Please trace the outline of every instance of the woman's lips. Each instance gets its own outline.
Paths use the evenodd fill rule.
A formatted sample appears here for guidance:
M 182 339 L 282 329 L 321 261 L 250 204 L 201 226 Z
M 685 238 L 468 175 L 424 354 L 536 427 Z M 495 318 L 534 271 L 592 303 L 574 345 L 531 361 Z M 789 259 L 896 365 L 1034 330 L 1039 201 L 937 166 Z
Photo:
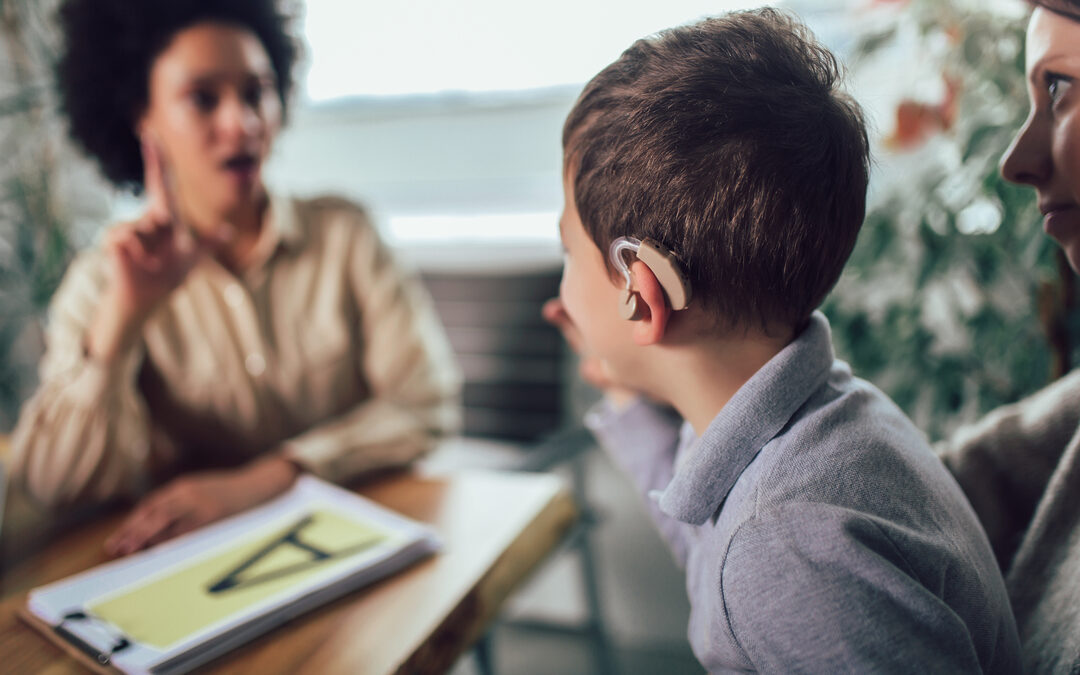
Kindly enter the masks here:
M 254 179 L 259 169 L 259 163 L 254 155 L 244 154 L 239 154 L 226 159 L 222 164 L 222 169 L 236 178 L 242 180 L 246 181 Z
M 1043 230 L 1053 238 L 1058 239 L 1068 231 L 1080 225 L 1080 210 L 1074 205 L 1061 205 L 1041 209 L 1044 217 Z

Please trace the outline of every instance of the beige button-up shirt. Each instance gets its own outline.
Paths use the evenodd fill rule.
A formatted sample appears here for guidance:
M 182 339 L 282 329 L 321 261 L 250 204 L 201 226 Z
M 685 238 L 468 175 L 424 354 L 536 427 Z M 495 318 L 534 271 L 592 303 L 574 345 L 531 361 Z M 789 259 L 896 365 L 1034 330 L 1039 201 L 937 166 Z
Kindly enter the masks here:
M 301 200 L 273 198 L 251 265 L 237 276 L 210 258 L 204 259 L 147 322 L 133 351 L 108 368 L 85 355 L 82 342 L 106 284 L 107 259 L 100 249 L 78 255 L 52 301 L 39 390 L 25 405 L 13 436 L 13 477 L 44 503 L 56 504 L 133 493 L 151 480 L 185 468 L 239 465 L 262 453 L 279 453 L 326 479 L 342 482 L 366 471 L 410 462 L 459 425 L 459 372 L 430 301 L 417 280 L 402 271 L 360 208 L 336 197 Z

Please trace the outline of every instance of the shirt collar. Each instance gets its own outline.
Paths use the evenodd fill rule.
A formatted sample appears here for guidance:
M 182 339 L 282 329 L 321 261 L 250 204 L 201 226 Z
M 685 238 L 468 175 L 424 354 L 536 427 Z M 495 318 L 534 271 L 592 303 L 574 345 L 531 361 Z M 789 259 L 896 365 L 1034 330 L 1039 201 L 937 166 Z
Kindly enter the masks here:
M 246 274 L 259 274 L 280 248 L 296 248 L 302 246 L 304 239 L 304 233 L 295 200 L 285 196 L 268 193 L 269 204 L 264 217 L 261 233 L 249 260 L 245 265 Z
M 698 443 L 677 469 L 672 480 L 659 498 L 659 507 L 667 515 L 694 525 L 701 525 L 717 512 L 740 476 L 766 443 L 776 436 L 811 395 L 828 377 L 834 358 L 828 321 L 821 312 L 814 312 L 802 333 L 761 368 L 742 386 L 709 425 Z
M 287 247 L 300 246 L 303 242 L 303 231 L 297 211 L 297 206 L 295 200 L 287 196 L 269 193 L 269 207 L 264 224 L 267 229 L 267 234 L 272 240 L 275 245 L 282 245 Z

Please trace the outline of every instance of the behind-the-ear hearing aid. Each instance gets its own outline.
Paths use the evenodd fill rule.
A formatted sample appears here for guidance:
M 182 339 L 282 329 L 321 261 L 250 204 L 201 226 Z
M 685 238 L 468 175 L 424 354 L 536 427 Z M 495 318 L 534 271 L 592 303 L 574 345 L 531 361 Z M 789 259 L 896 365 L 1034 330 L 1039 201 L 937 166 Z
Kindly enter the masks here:
M 620 293 L 619 315 L 626 320 L 638 320 L 643 317 L 636 294 L 632 291 L 632 274 L 623 253 L 629 251 L 648 266 L 660 283 L 673 310 L 681 310 L 687 307 L 691 298 L 691 286 L 677 258 L 671 252 L 650 239 L 640 240 L 634 237 L 624 236 L 615 239 L 609 247 L 609 257 L 612 263 L 621 273 L 625 281 L 625 287 Z

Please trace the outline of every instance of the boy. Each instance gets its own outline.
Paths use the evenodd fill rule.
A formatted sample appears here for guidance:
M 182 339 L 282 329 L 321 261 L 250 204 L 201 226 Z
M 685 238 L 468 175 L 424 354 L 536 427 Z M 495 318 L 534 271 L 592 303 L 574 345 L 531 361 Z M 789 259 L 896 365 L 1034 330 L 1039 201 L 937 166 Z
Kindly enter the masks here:
M 828 322 L 816 309 L 841 273 L 864 217 L 868 167 L 867 137 L 859 107 L 838 90 L 837 61 L 794 20 L 771 9 L 739 13 L 669 30 L 636 43 L 588 84 L 568 116 L 563 133 L 565 207 L 559 227 L 566 253 L 560 296 L 544 310 L 583 354 L 585 375 L 608 390 L 608 398 L 586 421 L 648 497 L 650 510 L 685 571 L 692 606 L 688 637 L 697 657 L 709 671 L 822 672 L 1018 672 L 1018 638 L 1000 573 L 973 511 L 916 429 L 887 397 L 833 358 Z

